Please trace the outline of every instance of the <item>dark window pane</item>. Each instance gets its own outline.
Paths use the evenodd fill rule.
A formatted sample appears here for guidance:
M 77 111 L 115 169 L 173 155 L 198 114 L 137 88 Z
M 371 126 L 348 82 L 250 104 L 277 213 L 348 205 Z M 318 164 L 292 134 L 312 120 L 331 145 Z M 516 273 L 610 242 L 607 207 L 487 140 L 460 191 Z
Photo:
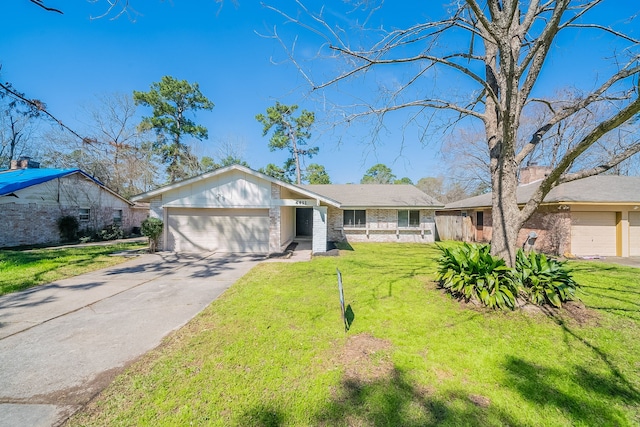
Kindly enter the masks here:
M 409 226 L 414 227 L 419 227 L 420 225 L 420 211 L 418 210 L 413 210 L 409 211 Z
M 398 227 L 407 227 L 408 225 L 408 215 L 409 211 L 405 210 L 399 210 L 398 213 Z
M 344 210 L 343 213 L 343 227 L 359 227 L 363 228 L 366 227 L 366 210 Z

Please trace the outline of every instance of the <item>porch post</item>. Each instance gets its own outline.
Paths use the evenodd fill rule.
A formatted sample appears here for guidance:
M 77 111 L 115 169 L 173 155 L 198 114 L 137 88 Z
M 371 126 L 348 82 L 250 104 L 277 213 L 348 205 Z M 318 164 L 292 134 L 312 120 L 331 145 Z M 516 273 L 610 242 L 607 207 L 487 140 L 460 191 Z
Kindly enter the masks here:
M 327 206 L 313 206 L 313 225 L 312 248 L 312 253 L 323 253 L 327 251 Z

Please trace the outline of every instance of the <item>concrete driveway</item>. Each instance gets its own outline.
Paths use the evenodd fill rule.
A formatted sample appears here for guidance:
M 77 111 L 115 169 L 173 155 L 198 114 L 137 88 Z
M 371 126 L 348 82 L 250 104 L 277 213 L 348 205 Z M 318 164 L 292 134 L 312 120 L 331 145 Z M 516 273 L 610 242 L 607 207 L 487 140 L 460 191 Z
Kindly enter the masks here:
M 54 426 L 60 424 L 102 389 L 133 360 L 159 345 L 163 337 L 185 324 L 264 257 L 212 254 L 184 254 L 160 253 L 143 255 L 120 265 L 16 293 L 0 297 L 0 426 Z

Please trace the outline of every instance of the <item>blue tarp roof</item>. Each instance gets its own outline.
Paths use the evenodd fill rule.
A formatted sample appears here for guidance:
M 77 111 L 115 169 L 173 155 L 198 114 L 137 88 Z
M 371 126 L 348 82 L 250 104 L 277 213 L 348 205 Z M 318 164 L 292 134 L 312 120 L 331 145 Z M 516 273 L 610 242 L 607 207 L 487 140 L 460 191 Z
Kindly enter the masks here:
M 65 176 L 78 172 L 91 179 L 100 185 L 102 184 L 79 169 L 55 169 L 25 168 L 27 169 L 9 170 L 0 172 L 0 197 L 25 188 Z

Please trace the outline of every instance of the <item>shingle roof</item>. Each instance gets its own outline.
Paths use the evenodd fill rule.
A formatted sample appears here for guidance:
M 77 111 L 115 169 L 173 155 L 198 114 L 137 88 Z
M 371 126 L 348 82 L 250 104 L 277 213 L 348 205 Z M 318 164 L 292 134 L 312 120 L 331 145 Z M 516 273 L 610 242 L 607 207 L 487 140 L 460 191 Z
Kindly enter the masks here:
M 544 203 L 640 203 L 640 176 L 618 176 L 604 175 L 602 176 L 594 176 L 562 184 L 552 189 L 544 199 Z M 444 209 L 458 209 L 484 207 L 490 207 L 492 203 L 492 194 L 488 193 L 447 204 Z M 526 203 L 540 184 L 540 181 L 517 187 L 517 200 L 520 205 Z
M 358 184 L 328 184 L 324 185 L 301 185 L 301 187 L 315 193 L 340 202 L 341 208 L 369 207 L 373 208 L 416 207 L 433 208 L 442 207 L 445 205 L 412 185 Z

